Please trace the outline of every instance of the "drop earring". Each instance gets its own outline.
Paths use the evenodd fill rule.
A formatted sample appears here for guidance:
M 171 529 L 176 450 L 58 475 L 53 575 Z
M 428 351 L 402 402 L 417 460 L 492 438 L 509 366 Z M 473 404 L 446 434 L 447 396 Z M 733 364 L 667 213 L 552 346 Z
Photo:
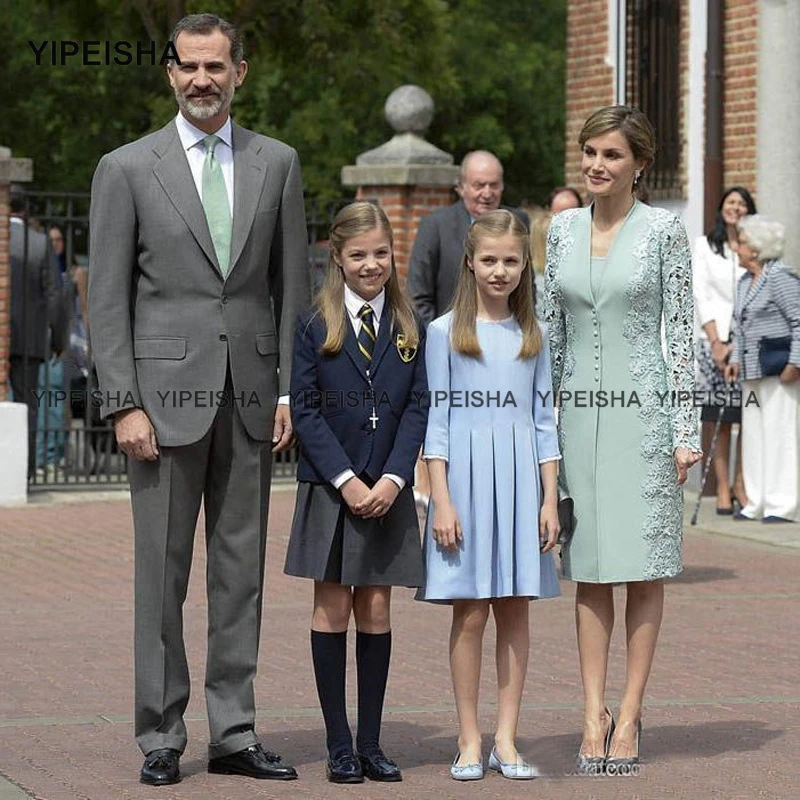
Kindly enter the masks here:
M 642 171 L 640 170 L 636 170 L 635 173 L 634 186 L 638 185 L 639 182 L 641 178 Z

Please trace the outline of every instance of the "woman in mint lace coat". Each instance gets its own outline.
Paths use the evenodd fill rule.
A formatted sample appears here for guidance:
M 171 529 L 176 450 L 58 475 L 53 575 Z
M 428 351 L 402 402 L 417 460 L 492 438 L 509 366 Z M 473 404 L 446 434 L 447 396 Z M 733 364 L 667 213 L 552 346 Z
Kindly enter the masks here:
M 563 576 L 577 582 L 576 615 L 585 704 L 584 736 L 577 760 L 581 772 L 620 772 L 637 763 L 642 701 L 661 622 L 665 579 L 680 573 L 683 511 L 682 487 L 688 468 L 700 458 L 697 415 L 693 404 L 694 376 L 693 303 L 690 247 L 683 225 L 673 213 L 645 205 L 635 198 L 643 175 L 653 163 L 655 144 L 652 126 L 639 110 L 617 106 L 601 109 L 588 119 L 579 137 L 586 188 L 595 198 L 590 208 L 569 210 L 555 216 L 549 230 L 546 275 L 545 317 L 549 329 L 554 390 L 561 393 L 559 434 L 562 456 L 561 489 L 574 499 L 576 521 L 572 538 L 563 548 Z M 612 585 L 627 584 L 628 677 L 616 727 L 604 699 L 607 656 L 614 619 Z M 666 358 L 662 350 L 662 321 L 666 344 Z

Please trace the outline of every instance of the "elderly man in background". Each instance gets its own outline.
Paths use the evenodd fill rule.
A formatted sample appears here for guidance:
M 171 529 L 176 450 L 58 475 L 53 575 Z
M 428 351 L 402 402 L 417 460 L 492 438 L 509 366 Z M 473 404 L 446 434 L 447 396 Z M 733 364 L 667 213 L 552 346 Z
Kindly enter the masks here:
M 734 343 L 725 374 L 727 381 L 742 379 L 742 449 L 744 481 L 748 504 L 733 518 L 754 519 L 761 517 L 763 523 L 782 523 L 800 520 L 800 277 L 780 262 L 784 248 L 784 227 L 757 214 L 741 218 L 737 226 L 739 233 L 737 250 L 740 265 L 748 271 L 738 279 L 734 309 Z M 747 401 L 752 395 L 758 403 Z
M 457 190 L 460 199 L 452 205 L 432 212 L 421 220 L 412 252 L 408 270 L 408 288 L 416 309 L 426 325 L 446 311 L 455 293 L 466 234 L 472 222 L 483 213 L 500 208 L 503 190 L 503 168 L 501 162 L 491 152 L 478 150 L 469 153 L 463 158 Z M 508 208 L 528 226 L 530 220 L 524 211 Z

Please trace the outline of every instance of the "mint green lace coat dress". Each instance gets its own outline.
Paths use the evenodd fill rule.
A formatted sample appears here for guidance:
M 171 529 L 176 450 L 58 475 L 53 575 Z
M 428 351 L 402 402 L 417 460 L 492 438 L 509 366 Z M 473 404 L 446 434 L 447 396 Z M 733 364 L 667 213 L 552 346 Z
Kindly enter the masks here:
M 549 329 L 554 391 L 563 393 L 559 419 L 559 443 L 563 458 L 559 479 L 561 488 L 574 499 L 576 522 L 574 536 L 563 552 L 563 577 L 580 582 L 611 583 L 659 579 L 677 575 L 681 570 L 683 496 L 672 457 L 677 446 L 699 450 L 698 414 L 691 399 L 672 398 L 671 392 L 694 392 L 693 300 L 690 249 L 685 229 L 675 214 L 636 202 L 616 237 L 600 273 L 591 255 L 591 208 L 568 210 L 555 216 L 549 229 L 545 281 L 545 318 Z M 662 319 L 666 343 L 666 359 L 662 349 Z

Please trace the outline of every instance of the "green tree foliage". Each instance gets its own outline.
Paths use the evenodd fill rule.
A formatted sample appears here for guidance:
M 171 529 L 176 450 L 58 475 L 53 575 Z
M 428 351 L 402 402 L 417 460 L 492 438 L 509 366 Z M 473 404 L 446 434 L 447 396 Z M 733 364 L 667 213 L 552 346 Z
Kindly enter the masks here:
M 439 100 L 437 114 L 429 135 L 432 141 L 460 158 L 471 149 L 489 149 L 504 162 L 506 187 L 504 198 L 508 203 L 544 202 L 553 188 L 563 182 L 565 111 L 566 0 L 516 0 L 496 3 L 485 0 L 454 0 L 448 4 L 452 36 L 455 43 L 450 60 L 458 75 L 458 86 L 455 92 Z
M 235 99 L 234 113 L 238 123 L 292 143 L 300 152 L 308 194 L 329 198 L 343 194 L 339 181 L 340 167 L 354 162 L 356 155 L 387 140 L 392 133 L 382 114 L 386 96 L 401 83 L 418 83 L 432 93 L 438 110 L 427 138 L 460 159 L 469 149 L 493 149 L 506 164 L 507 201 L 542 200 L 563 175 L 565 0 L 509 0 L 501 5 L 482 0 L 240 0 L 197 2 L 170 0 L 6 0 L 7 13 L 0 15 L 0 35 L 7 44 L 0 56 L 11 99 L 0 116 L 0 144 L 12 147 L 15 155 L 35 158 L 36 185 L 44 189 L 85 190 L 101 154 L 165 124 L 175 113 L 175 102 L 161 66 L 85 66 L 73 58 L 65 66 L 49 64 L 49 48 L 38 67 L 28 41 L 156 41 L 160 52 L 174 23 L 187 12 L 212 11 L 233 20 L 243 32 L 250 73 Z

